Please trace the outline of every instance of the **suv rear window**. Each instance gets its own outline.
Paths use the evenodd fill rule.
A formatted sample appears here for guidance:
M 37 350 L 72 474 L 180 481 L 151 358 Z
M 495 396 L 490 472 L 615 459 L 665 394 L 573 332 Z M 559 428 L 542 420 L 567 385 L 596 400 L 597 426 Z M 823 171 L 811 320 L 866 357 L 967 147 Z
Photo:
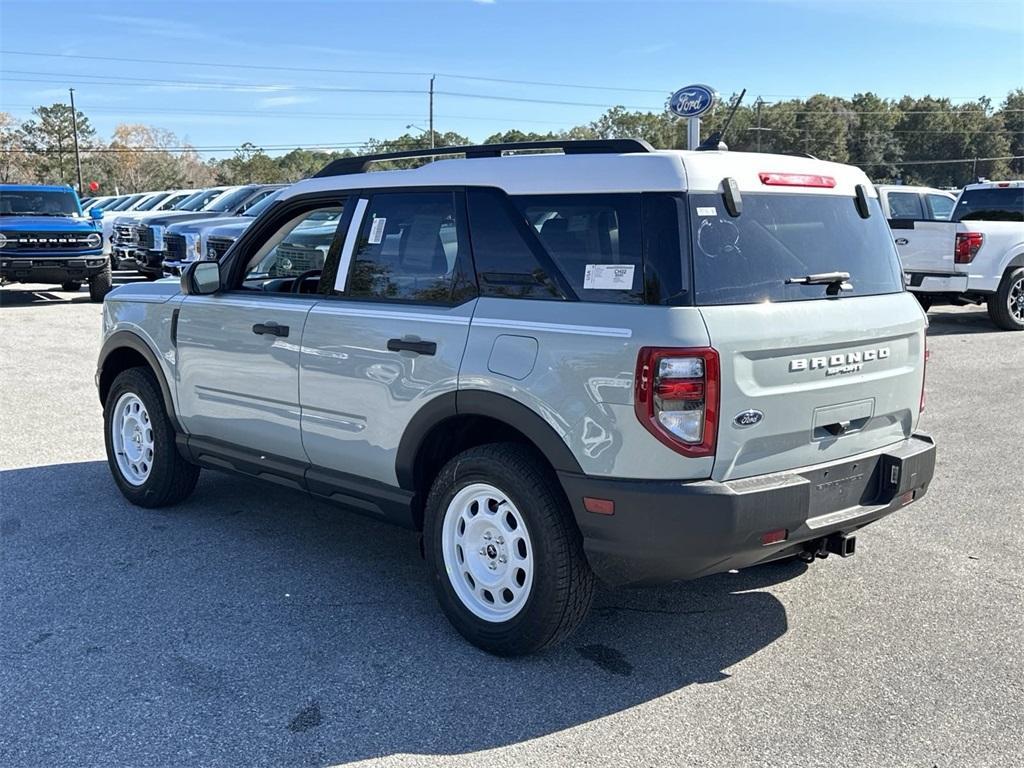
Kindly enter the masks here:
M 968 220 L 978 220 L 1024 222 L 1024 188 L 978 188 L 964 191 L 958 201 L 952 219 L 956 222 Z
M 689 205 L 695 303 L 699 305 L 742 304 L 820 299 L 826 296 L 826 285 L 786 284 L 786 279 L 831 272 L 849 272 L 853 291 L 843 291 L 840 296 L 858 296 L 902 292 L 903 284 L 894 242 L 877 199 L 869 198 L 871 217 L 860 218 L 853 197 L 829 195 L 764 193 L 743 195 L 742 215 L 730 217 L 719 194 L 690 194 Z

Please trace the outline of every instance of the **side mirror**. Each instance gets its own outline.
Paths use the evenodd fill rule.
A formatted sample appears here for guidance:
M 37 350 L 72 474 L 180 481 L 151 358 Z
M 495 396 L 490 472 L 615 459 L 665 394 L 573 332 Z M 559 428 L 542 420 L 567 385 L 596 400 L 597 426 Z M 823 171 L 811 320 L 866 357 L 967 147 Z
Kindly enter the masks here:
M 220 264 L 214 261 L 194 261 L 188 265 L 182 273 L 181 280 L 181 290 L 187 295 L 208 295 L 216 293 L 221 286 Z
M 95 221 L 99 220 L 103 218 L 103 209 L 94 207 L 89 209 L 88 213 L 90 218 Z

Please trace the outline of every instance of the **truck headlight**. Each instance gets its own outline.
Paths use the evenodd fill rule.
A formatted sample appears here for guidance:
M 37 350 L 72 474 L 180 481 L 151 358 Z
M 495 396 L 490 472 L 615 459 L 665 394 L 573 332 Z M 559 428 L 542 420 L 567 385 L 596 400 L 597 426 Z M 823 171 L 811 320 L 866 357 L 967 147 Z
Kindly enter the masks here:
M 102 243 L 102 236 L 98 233 L 91 233 L 86 237 L 85 242 L 86 246 L 91 249 L 99 247 Z
M 149 228 L 152 230 L 153 240 L 153 250 L 160 251 L 164 251 L 164 237 L 165 227 L 158 225 L 154 225 Z

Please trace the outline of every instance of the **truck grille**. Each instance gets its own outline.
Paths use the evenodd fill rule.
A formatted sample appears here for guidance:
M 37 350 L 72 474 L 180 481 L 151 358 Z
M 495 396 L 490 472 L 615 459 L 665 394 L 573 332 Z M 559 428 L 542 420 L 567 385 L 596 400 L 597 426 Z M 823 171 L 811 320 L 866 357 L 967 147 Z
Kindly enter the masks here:
M 283 243 L 276 248 L 276 259 L 269 271 L 270 276 L 294 276 L 309 270 L 322 268 L 324 263 L 324 255 L 319 249 L 287 243 Z
M 129 245 L 138 243 L 138 231 L 135 225 L 131 224 L 119 224 L 114 227 L 112 235 L 112 243 L 120 245 Z
M 136 229 L 137 233 L 138 243 L 140 247 L 150 249 L 153 247 L 154 243 L 153 233 L 151 228 L 147 226 L 141 226 Z
M 165 250 L 167 254 L 166 259 L 169 261 L 186 261 L 189 255 L 186 251 L 186 244 L 184 236 L 177 234 L 166 234 L 164 237 Z
M 6 243 L 3 249 L 4 253 L 15 250 L 58 250 L 85 249 L 89 247 L 86 242 L 87 237 L 93 233 L 71 232 L 12 232 L 6 234 Z
M 205 258 L 213 258 L 218 261 L 222 259 L 235 240 L 222 237 L 210 237 L 208 240 L 208 252 Z

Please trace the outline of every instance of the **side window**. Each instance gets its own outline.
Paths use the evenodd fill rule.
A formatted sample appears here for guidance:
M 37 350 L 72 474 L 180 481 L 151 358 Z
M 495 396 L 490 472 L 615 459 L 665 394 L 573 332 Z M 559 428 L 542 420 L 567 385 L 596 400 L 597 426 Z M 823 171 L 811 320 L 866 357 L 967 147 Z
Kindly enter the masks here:
M 920 220 L 925 219 L 922 207 L 920 196 L 915 192 L 888 192 L 888 200 L 891 219 L 901 219 Z
M 952 213 L 954 205 L 954 201 L 946 196 L 931 194 L 927 194 L 926 197 L 932 219 L 937 220 L 948 221 Z
M 374 194 L 368 202 L 352 253 L 351 267 L 344 290 L 344 296 L 355 298 L 441 303 L 455 303 L 465 297 L 460 258 L 466 258 L 467 246 L 464 227 L 457 212 L 455 192 L 395 192 Z
M 576 195 L 522 196 L 513 198 L 528 224 L 581 301 L 612 303 L 643 303 L 644 283 L 642 260 L 641 207 L 639 195 Z
M 550 258 L 545 265 L 534 248 L 538 249 L 540 257 L 546 256 L 537 243 L 532 247 L 526 238 L 531 236 L 518 211 L 510 205 L 504 192 L 488 189 L 474 189 L 467 192 L 474 261 L 481 295 L 508 298 L 561 300 L 565 297 L 549 272 Z
M 335 202 L 298 211 L 285 220 L 282 224 L 249 258 L 244 269 L 243 288 L 254 290 L 284 292 L 292 291 L 295 277 L 305 276 L 301 293 L 314 293 L 318 290 L 319 277 L 333 245 L 343 209 L 343 203 Z

